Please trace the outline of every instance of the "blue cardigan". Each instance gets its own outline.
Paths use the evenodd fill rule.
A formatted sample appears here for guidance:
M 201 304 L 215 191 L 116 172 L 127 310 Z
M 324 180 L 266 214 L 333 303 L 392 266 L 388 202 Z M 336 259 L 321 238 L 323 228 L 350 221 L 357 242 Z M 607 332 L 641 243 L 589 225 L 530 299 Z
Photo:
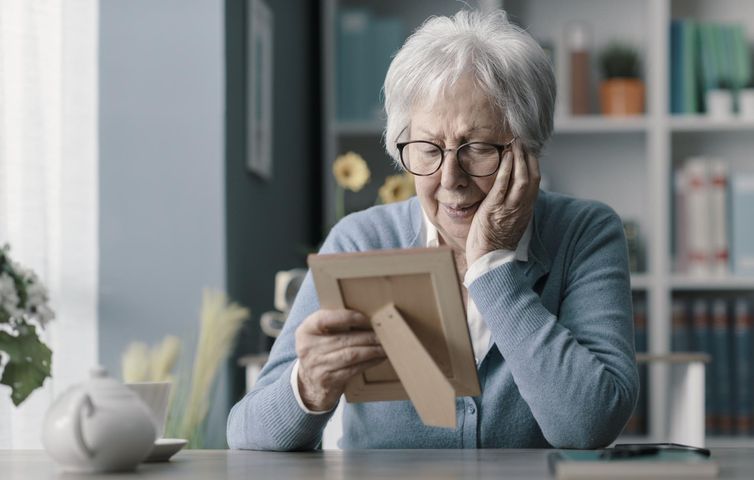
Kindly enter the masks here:
M 489 351 L 477 367 L 482 391 L 479 397 L 456 398 L 457 429 L 426 427 L 409 401 L 377 402 L 345 405 L 341 448 L 596 448 L 606 446 L 618 436 L 633 410 L 638 394 L 638 376 L 635 362 L 631 295 L 626 243 L 620 218 L 606 205 L 540 190 L 535 208 L 528 262 L 513 261 L 485 273 L 470 285 L 469 292 L 492 333 Z M 296 357 L 294 331 L 307 316 L 318 309 L 318 300 L 311 276 L 307 275 L 284 327 L 254 388 L 232 408 L 228 419 L 227 437 L 230 448 L 270 450 L 316 449 L 331 414 L 307 415 L 296 402 L 289 378 Z M 376 207 L 347 216 L 333 228 L 321 249 L 322 253 L 394 248 L 421 247 L 422 213 L 416 197 L 404 202 Z

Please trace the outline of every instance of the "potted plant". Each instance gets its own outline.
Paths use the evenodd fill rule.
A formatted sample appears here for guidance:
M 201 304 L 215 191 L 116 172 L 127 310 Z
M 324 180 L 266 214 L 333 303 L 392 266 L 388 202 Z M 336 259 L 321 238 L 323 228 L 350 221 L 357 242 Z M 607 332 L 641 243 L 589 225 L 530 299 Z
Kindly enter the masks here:
M 643 113 L 644 105 L 645 87 L 639 76 L 640 64 L 638 51 L 630 45 L 614 42 L 606 47 L 601 53 L 599 59 L 604 79 L 600 87 L 600 96 L 602 112 L 605 115 L 637 115 Z
M 7 244 L 0 248 L 0 374 L 0 384 L 10 387 L 12 401 L 15 406 L 19 405 L 50 376 L 52 351 L 41 341 L 38 329 L 44 329 L 55 314 L 48 305 L 49 299 L 47 290 L 34 272 L 13 261 L 10 257 L 10 249 Z

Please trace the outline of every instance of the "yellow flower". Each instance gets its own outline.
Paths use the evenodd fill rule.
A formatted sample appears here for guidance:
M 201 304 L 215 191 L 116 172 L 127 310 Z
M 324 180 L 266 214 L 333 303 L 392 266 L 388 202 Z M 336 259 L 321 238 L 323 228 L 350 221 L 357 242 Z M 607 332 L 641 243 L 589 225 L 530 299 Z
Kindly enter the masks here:
M 359 155 L 353 152 L 349 152 L 344 155 L 338 156 L 333 165 L 333 174 L 337 182 L 342 188 L 357 192 L 361 190 L 368 181 L 370 177 L 370 171 L 364 159 Z
M 379 196 L 382 202 L 386 204 L 406 200 L 416 193 L 412 174 L 406 173 L 399 175 L 395 175 L 387 177 L 385 182 L 379 190 Z

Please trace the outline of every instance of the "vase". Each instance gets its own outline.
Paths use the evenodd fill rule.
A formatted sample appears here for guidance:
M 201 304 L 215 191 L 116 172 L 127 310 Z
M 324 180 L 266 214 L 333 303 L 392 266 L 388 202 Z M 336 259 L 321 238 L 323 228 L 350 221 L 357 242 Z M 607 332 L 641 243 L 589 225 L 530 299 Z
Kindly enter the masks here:
M 603 115 L 614 116 L 619 116 L 638 115 L 643 113 L 644 109 L 644 102 L 645 90 L 644 85 L 641 80 L 632 78 L 613 78 L 602 82 L 600 89 L 601 108 Z

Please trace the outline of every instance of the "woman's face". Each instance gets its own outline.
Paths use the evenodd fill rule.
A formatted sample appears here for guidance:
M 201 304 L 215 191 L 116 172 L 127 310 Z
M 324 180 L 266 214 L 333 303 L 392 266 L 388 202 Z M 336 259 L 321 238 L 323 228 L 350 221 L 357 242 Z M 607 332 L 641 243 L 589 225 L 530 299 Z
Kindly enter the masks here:
M 479 141 L 500 144 L 511 140 L 503 128 L 503 120 L 485 94 L 476 87 L 471 79 L 466 77 L 455 84 L 444 97 L 430 103 L 417 105 L 412 111 L 408 140 L 429 140 L 445 149 L 454 148 L 471 141 Z M 446 151 L 442 167 L 430 176 L 414 176 L 416 192 L 424 211 L 445 241 L 455 249 L 463 250 L 472 220 L 481 202 L 491 189 L 496 178 L 495 174 L 485 177 L 471 177 L 460 168 L 454 151 Z

